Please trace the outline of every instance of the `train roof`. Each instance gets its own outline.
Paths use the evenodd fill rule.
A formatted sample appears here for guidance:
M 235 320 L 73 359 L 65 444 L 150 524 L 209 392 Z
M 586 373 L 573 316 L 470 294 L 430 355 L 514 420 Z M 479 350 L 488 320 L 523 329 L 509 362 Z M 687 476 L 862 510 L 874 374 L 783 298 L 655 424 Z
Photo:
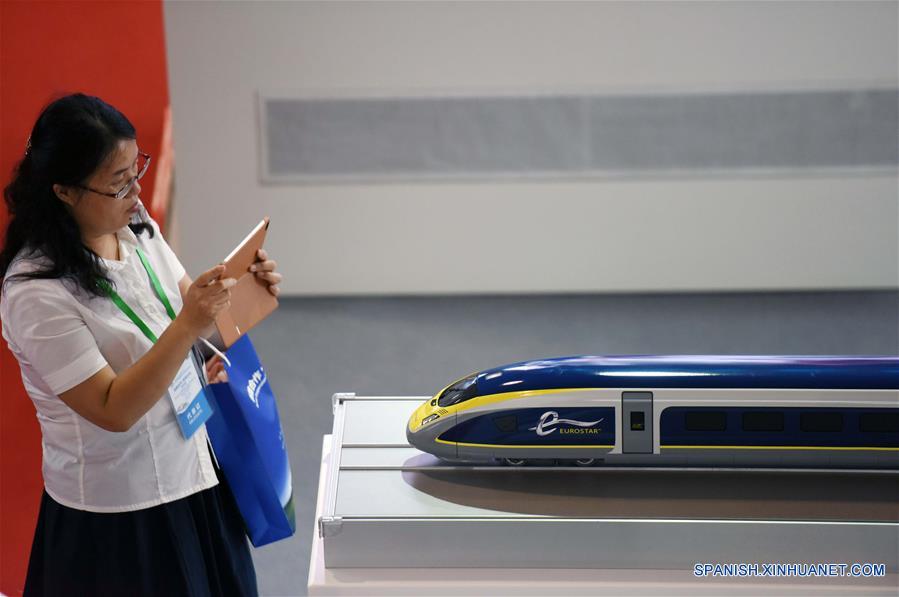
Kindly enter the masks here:
M 624 355 L 620 356 L 574 356 L 519 362 L 483 371 L 477 375 L 478 394 L 483 395 L 539 389 L 587 388 L 705 388 L 790 389 L 899 389 L 899 356 L 751 356 L 697 355 L 693 356 Z

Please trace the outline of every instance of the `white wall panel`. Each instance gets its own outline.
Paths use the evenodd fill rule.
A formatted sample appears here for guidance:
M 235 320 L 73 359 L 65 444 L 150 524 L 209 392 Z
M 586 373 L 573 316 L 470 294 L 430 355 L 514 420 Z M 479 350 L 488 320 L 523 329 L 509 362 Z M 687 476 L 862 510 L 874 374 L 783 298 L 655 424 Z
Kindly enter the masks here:
M 739 3 L 385 3 L 167 2 L 165 12 L 176 152 L 176 214 L 179 253 L 192 275 L 220 260 L 262 214 L 274 217 L 268 248 L 280 260 L 288 295 L 736 290 L 896 287 L 899 283 L 899 189 L 892 173 L 577 181 L 359 184 L 303 186 L 260 184 L 257 100 L 259 91 L 282 90 L 304 96 L 409 96 L 442 93 L 661 93 L 701 91 L 752 92 L 769 90 L 897 87 L 897 5 L 893 3 Z

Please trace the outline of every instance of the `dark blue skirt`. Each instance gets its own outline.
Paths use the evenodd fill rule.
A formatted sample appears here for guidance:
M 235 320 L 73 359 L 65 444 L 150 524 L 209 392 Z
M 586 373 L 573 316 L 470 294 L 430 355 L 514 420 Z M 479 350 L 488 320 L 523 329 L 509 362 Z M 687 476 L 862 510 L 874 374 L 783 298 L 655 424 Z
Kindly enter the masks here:
M 43 492 L 24 590 L 24 596 L 198 596 L 257 596 L 256 578 L 242 519 L 226 482 L 216 467 L 219 485 L 178 500 L 143 510 L 120 513 L 94 513 L 62 506 Z

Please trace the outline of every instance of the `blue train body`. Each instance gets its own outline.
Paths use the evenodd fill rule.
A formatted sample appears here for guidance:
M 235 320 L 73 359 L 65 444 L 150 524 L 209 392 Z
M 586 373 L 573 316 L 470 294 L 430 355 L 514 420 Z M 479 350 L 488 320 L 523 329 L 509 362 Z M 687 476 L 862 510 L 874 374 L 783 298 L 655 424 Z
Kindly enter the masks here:
M 899 357 L 737 356 L 576 356 L 516 363 L 469 375 L 445 388 L 415 411 L 407 424 L 407 437 L 411 445 L 450 461 L 523 463 L 546 460 L 609 465 L 869 468 L 899 468 Z

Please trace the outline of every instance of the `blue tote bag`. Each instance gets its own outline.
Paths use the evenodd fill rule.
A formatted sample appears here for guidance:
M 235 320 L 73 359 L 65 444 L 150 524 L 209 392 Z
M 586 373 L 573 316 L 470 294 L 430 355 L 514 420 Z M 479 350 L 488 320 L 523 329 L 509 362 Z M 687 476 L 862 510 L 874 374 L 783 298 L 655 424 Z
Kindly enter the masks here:
M 226 351 L 225 367 L 229 382 L 210 384 L 208 389 L 214 413 L 205 424 L 219 465 L 229 484 L 247 528 L 247 533 L 253 545 L 257 547 L 291 536 L 295 531 L 295 517 L 291 475 L 285 443 L 275 399 L 264 370 L 248 336 L 244 335 Z

